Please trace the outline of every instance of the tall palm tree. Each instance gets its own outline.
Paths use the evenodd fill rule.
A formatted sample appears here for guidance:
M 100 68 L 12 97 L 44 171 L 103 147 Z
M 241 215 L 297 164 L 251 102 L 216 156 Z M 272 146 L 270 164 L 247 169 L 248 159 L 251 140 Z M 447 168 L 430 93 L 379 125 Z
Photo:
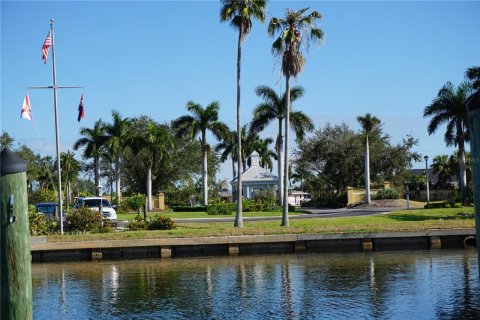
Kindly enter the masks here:
M 207 157 L 210 147 L 207 143 L 206 136 L 207 131 L 210 131 L 219 141 L 224 136 L 228 129 L 226 125 L 218 120 L 218 113 L 221 105 L 216 101 L 211 103 L 204 108 L 199 104 L 192 101 L 189 101 L 186 106 L 187 110 L 193 115 L 185 115 L 180 117 L 172 122 L 172 127 L 176 129 L 178 136 L 184 136 L 188 135 L 191 139 L 195 139 L 196 136 L 200 134 L 200 138 L 202 149 L 203 160 L 202 165 L 202 178 L 203 204 L 207 206 L 208 200 L 208 190 Z
M 82 155 L 83 160 L 93 158 L 94 162 L 94 173 L 95 187 L 99 186 L 100 180 L 100 160 L 101 150 L 105 142 L 105 125 L 100 118 L 100 120 L 96 121 L 92 129 L 88 128 L 81 128 L 80 133 L 83 137 L 79 139 L 75 142 L 73 147 L 76 151 L 81 147 L 85 147 Z M 100 190 L 96 189 L 96 195 L 99 196 L 99 191 Z
M 432 165 L 433 173 L 437 175 L 441 188 L 445 188 L 448 183 L 451 182 L 451 177 L 453 173 L 449 160 L 449 156 L 447 155 L 438 155 L 433 158 Z
M 237 142 L 237 136 L 236 131 L 232 131 L 228 130 L 224 135 L 219 143 L 215 147 L 215 152 L 221 152 L 220 156 L 220 160 L 222 163 L 226 161 L 230 155 L 232 163 L 232 179 L 235 179 L 237 176 L 237 171 L 235 166 L 235 162 L 237 162 L 237 148 L 236 150 Z
M 263 98 L 264 102 L 256 106 L 253 112 L 253 119 L 251 123 L 251 130 L 259 132 L 265 129 L 274 120 L 278 120 L 278 133 L 275 146 L 275 150 L 278 155 L 277 165 L 278 169 L 278 181 L 279 203 L 283 205 L 283 160 L 282 156 L 283 142 L 283 127 L 282 123 L 286 115 L 286 92 L 280 97 L 273 89 L 267 86 L 258 86 L 256 89 L 257 96 Z M 301 111 L 294 111 L 290 110 L 290 120 L 294 131 L 296 135 L 297 140 L 303 140 L 306 131 L 310 131 L 314 129 L 313 121 Z M 304 92 L 303 87 L 297 86 L 290 89 L 290 104 L 302 97 Z
M 365 167 L 365 196 L 367 204 L 371 204 L 370 180 L 369 154 L 369 136 L 377 130 L 378 130 L 382 122 L 377 118 L 368 113 L 363 116 L 357 116 L 357 122 L 361 125 L 363 132 L 365 136 Z
M 242 45 L 252 28 L 252 17 L 264 23 L 265 15 L 266 0 L 221 0 L 222 6 L 220 12 L 220 21 L 223 22 L 230 21 L 231 26 L 238 30 L 237 53 L 237 128 L 237 132 L 241 132 L 240 109 L 240 90 L 241 68 L 241 59 Z M 236 227 L 243 227 L 242 206 L 242 186 L 241 175 L 239 172 L 238 179 L 236 215 L 234 225 Z M 237 137 L 237 142 L 238 168 L 240 168 L 241 152 L 241 139 L 239 134 Z
M 173 142 L 167 129 L 163 126 L 157 126 L 154 122 L 150 122 L 144 134 L 134 137 L 134 142 L 132 145 L 133 152 L 137 153 L 141 150 L 145 150 L 148 154 L 147 171 L 147 205 L 148 211 L 152 211 L 152 168 L 162 159 L 169 156 L 169 148 L 173 147 Z
M 302 51 L 303 44 L 307 49 L 310 42 L 318 42 L 322 40 L 323 36 L 323 31 L 316 26 L 316 21 L 321 19 L 320 13 L 316 11 L 307 12 L 309 8 L 304 8 L 297 11 L 293 11 L 288 8 L 284 19 L 274 17 L 269 21 L 268 32 L 270 36 L 279 35 L 272 45 L 272 52 L 282 58 L 282 70 L 286 83 L 286 104 L 285 127 L 284 178 L 283 212 L 281 226 L 289 226 L 288 213 L 288 181 L 289 155 L 288 151 L 290 116 L 290 79 L 293 75 L 294 79 L 302 72 L 305 62 Z
M 458 146 L 459 150 L 460 188 L 462 195 L 462 201 L 465 202 L 466 175 L 465 158 L 465 143 L 469 141 L 468 114 L 466 107 L 466 102 L 472 91 L 471 84 L 466 82 L 455 88 L 451 82 L 447 82 L 439 91 L 436 98 L 424 110 L 424 117 L 432 117 L 428 126 L 428 131 L 429 135 L 434 134 L 440 125 L 446 124 L 446 131 L 444 135 L 444 139 L 447 146 Z
M 120 204 L 121 198 L 121 157 L 125 148 L 129 145 L 130 134 L 129 129 L 131 121 L 129 118 L 122 118 L 119 112 L 115 110 L 112 110 L 112 123 L 107 124 L 105 128 L 106 137 L 105 146 L 113 156 L 115 160 L 115 177 L 117 197 L 117 208 Z
M 73 157 L 75 156 L 73 152 L 68 151 L 60 153 L 60 159 L 62 179 L 65 183 L 66 206 L 67 208 L 71 202 L 71 195 L 72 191 L 71 188 L 71 184 L 77 179 L 80 169 L 80 163 Z

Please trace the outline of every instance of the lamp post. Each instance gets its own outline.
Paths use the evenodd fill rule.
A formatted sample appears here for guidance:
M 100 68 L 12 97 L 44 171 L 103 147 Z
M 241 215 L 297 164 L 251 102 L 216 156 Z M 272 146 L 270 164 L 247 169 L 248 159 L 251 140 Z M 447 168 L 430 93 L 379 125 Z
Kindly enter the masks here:
M 425 154 L 424 159 L 426 163 L 426 190 L 427 204 L 429 204 L 429 183 L 428 166 L 428 161 L 429 157 L 426 155 Z
M 99 207 L 99 211 L 102 218 L 103 220 L 103 197 L 102 199 L 103 194 L 102 185 L 100 184 L 96 187 L 99 191 L 100 202 Z

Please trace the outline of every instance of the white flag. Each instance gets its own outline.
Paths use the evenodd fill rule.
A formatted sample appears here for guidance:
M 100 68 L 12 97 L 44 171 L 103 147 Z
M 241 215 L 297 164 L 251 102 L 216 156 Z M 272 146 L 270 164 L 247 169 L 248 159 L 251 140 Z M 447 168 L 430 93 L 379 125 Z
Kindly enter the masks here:
M 32 120 L 31 107 L 28 94 L 24 97 L 21 113 L 21 118 L 27 119 L 28 120 Z

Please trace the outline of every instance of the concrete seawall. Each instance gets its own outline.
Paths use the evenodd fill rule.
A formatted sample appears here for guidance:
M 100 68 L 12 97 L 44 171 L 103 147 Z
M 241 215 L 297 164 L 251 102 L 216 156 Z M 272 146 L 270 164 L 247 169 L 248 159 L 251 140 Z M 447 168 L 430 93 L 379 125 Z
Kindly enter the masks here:
M 48 243 L 45 237 L 32 237 L 30 247 L 32 255 L 32 262 L 79 261 L 87 261 L 154 258 L 165 258 L 191 256 L 237 255 L 263 253 L 324 252 L 348 252 L 394 250 L 458 248 L 474 245 L 475 229 L 454 229 L 452 230 L 433 230 L 406 232 L 387 232 L 367 233 L 301 234 L 238 236 L 185 238 L 169 238 L 126 240 L 104 240 L 73 242 L 56 242 Z

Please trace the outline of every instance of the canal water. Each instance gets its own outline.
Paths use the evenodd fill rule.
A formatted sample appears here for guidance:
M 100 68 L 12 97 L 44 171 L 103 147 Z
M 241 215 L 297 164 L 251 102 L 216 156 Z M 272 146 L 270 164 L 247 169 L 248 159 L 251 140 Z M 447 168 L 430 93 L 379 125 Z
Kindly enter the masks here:
M 303 319 L 480 319 L 480 293 L 477 257 L 475 250 L 406 251 L 338 254 L 310 254 L 262 255 L 231 257 L 211 257 L 101 262 L 32 264 L 34 319 Z

